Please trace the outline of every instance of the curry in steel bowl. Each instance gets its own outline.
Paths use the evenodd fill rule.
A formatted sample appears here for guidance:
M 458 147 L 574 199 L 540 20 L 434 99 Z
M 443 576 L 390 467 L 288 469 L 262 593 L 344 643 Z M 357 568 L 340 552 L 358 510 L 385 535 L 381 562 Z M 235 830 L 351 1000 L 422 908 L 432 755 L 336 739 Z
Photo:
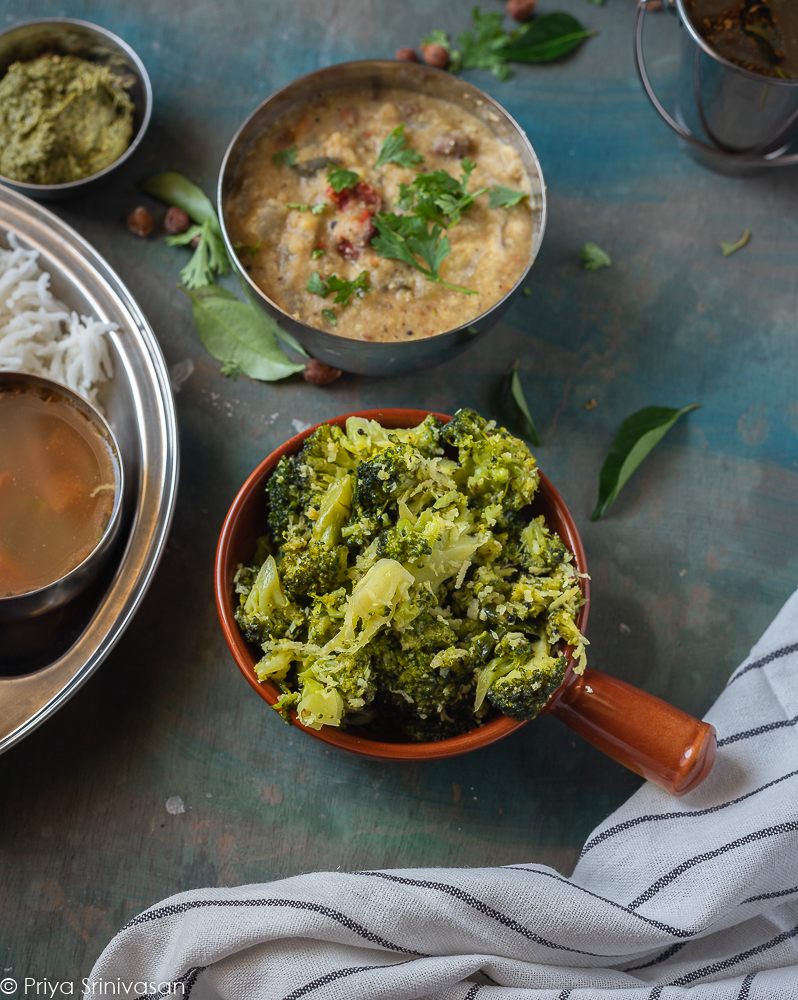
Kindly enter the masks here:
M 231 239 L 247 252 L 246 263 L 252 280 L 288 314 L 307 325 L 355 340 L 398 341 L 427 338 L 462 326 L 492 307 L 510 291 L 529 266 L 535 233 L 532 185 L 518 151 L 465 108 L 443 98 L 399 88 L 346 90 L 319 97 L 287 111 L 258 137 L 241 161 L 235 187 L 225 199 L 224 210 Z

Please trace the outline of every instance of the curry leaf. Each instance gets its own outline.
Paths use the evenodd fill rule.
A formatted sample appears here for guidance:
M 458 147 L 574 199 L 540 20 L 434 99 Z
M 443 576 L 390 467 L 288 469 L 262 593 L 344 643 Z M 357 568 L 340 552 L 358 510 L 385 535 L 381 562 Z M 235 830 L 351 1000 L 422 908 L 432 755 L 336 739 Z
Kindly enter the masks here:
M 697 403 L 678 410 L 664 407 L 647 407 L 628 417 L 621 425 L 607 453 L 599 475 L 598 497 L 590 519 L 595 522 L 608 511 L 620 491 L 636 469 L 681 416 L 698 407 Z
M 583 28 L 579 21 L 571 15 L 563 12 L 556 12 L 540 16 L 527 23 L 517 36 L 502 46 L 497 53 L 504 60 L 522 62 L 545 62 L 561 57 L 576 48 L 587 38 L 597 33 Z
M 202 343 L 213 357 L 224 363 L 226 374 L 239 370 L 254 379 L 269 381 L 281 379 L 302 370 L 305 365 L 289 362 L 278 343 L 271 325 L 262 310 L 240 300 L 220 286 L 212 285 L 196 290 L 183 289 L 191 300 L 193 317 Z
M 592 271 L 611 266 L 612 261 L 608 254 L 594 243 L 586 243 L 582 249 L 582 255 L 585 269 Z
M 246 298 L 252 307 L 260 312 L 262 321 L 277 337 L 303 357 L 308 358 L 308 353 L 292 334 L 285 330 L 267 313 L 263 309 L 248 282 L 241 272 L 237 272 L 237 278 Z
M 541 441 L 526 401 L 518 372 L 519 359 L 517 359 L 509 373 L 500 380 L 495 396 L 496 406 L 511 429 L 537 447 L 541 447 Z
M 751 234 L 749 230 L 746 230 L 740 240 L 735 243 L 721 242 L 720 245 L 723 257 L 727 257 L 734 253 L 746 245 L 750 238 Z

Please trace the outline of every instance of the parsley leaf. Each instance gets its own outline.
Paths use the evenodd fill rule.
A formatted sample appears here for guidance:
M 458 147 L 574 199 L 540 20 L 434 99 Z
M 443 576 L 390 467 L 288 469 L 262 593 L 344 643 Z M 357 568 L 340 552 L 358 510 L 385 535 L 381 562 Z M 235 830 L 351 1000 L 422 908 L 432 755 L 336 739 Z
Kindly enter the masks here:
M 311 256 L 313 260 L 315 260 L 321 257 L 326 255 L 326 251 L 322 248 L 315 248 L 312 252 Z
M 317 215 L 321 214 L 328 205 L 325 203 L 318 203 L 310 206 L 310 210 L 312 214 Z
M 418 215 L 377 214 L 372 220 L 379 234 L 372 239 L 372 247 L 380 256 L 401 261 L 421 272 L 429 280 L 439 283 L 452 290 L 475 295 L 474 291 L 449 284 L 439 277 L 439 268 L 451 251 L 450 241 L 436 222 L 429 231 L 425 219 Z M 427 269 L 417 262 L 416 255 L 427 263 Z
M 489 198 L 489 207 L 493 209 L 498 208 L 507 208 L 512 207 L 520 203 L 523 199 L 527 197 L 526 193 L 513 190 L 507 187 L 500 185 L 496 185 L 490 189 Z
M 404 131 L 404 124 L 399 124 L 382 143 L 378 157 L 374 164 L 374 168 L 390 163 L 395 163 L 404 167 L 411 167 L 422 162 L 424 158 L 414 150 L 407 147 Z
M 595 271 L 601 268 L 611 266 L 612 261 L 609 255 L 602 249 L 593 243 L 586 243 L 582 249 L 582 255 L 585 269 Z
M 347 305 L 354 294 L 360 297 L 371 288 L 368 271 L 363 270 L 354 281 L 332 275 L 326 280 L 322 279 L 317 271 L 312 274 L 306 286 L 307 291 L 319 295 L 324 298 L 335 292 L 334 304 Z
M 275 164 L 280 165 L 294 166 L 296 164 L 297 156 L 297 147 L 296 144 L 276 152 L 272 156 L 272 160 Z
M 341 167 L 334 167 L 327 173 L 327 178 L 331 186 L 336 193 L 340 193 L 343 190 L 355 186 L 360 179 L 359 173 L 347 170 Z
M 321 314 L 330 324 L 333 327 L 337 326 L 337 315 L 333 309 L 322 309 Z

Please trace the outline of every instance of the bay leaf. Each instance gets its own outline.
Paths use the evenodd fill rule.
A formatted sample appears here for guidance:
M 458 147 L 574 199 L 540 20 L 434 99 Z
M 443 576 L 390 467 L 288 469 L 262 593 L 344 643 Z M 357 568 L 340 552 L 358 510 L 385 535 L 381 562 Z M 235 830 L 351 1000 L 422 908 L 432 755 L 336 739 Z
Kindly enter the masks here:
M 681 409 L 661 407 L 646 407 L 626 418 L 619 429 L 607 453 L 599 475 L 598 497 L 590 519 L 595 522 L 608 511 L 618 494 L 632 474 L 681 416 L 700 405 L 693 404 Z
M 266 381 L 274 381 L 303 370 L 304 365 L 290 362 L 283 353 L 267 316 L 262 310 L 240 300 L 236 296 L 216 284 L 194 290 L 183 289 L 191 300 L 193 317 L 201 341 L 210 354 L 229 368 L 234 365 L 251 378 Z

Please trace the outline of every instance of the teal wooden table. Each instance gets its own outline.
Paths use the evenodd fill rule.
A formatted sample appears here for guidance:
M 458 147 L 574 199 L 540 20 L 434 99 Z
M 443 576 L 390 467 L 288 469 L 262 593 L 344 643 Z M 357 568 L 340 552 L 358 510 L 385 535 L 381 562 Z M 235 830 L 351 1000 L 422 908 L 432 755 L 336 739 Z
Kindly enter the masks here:
M 162 169 L 179 169 L 212 193 L 223 152 L 238 123 L 272 90 L 307 70 L 353 58 L 391 55 L 398 44 L 414 44 L 432 27 L 465 28 L 471 4 L 424 0 L 204 0 L 118 4 L 93 0 L 4 0 L 0 23 L 60 14 L 96 21 L 121 35 L 143 55 L 155 89 L 154 120 L 144 148 L 101 195 L 54 206 L 115 266 L 149 316 L 171 367 L 190 359 L 195 368 L 176 396 L 183 452 L 179 501 L 167 552 L 140 613 L 103 667 L 55 717 L 0 759 L 0 970 L 13 977 L 78 983 L 113 933 L 130 917 L 166 895 L 189 888 L 271 880 L 314 869 L 429 865 L 472 866 L 536 860 L 569 872 L 587 833 L 638 786 L 640 781 L 547 717 L 483 752 L 435 764 L 388 766 L 339 755 L 283 724 L 243 682 L 223 641 L 214 608 L 211 567 L 221 522 L 240 484 L 261 458 L 301 426 L 353 409 L 397 404 L 449 412 L 464 404 L 488 412 L 491 387 L 517 356 L 543 442 L 537 459 L 565 497 L 583 534 L 594 585 L 589 630 L 591 663 L 701 715 L 798 581 L 798 347 L 796 308 L 798 172 L 741 180 L 711 175 L 687 158 L 647 104 L 634 73 L 631 1 L 540 0 L 543 10 L 568 9 L 598 33 L 574 57 L 556 65 L 520 68 L 505 84 L 482 72 L 470 74 L 521 122 L 541 158 L 550 200 L 549 227 L 525 296 L 487 339 L 451 364 L 416 376 L 383 380 L 346 376 L 324 390 L 293 379 L 276 385 L 227 380 L 196 338 L 186 298 L 175 288 L 181 258 L 158 237 L 141 240 L 126 231 L 125 215 L 144 199 L 135 189 L 141 178 Z M 589 523 L 602 456 L 622 418 L 644 405 L 682 406 L 702 405 L 672 431 L 601 522 Z M 651 65 L 663 88 L 674 84 L 678 61 L 678 28 L 665 14 L 652 18 Z M 613 268 L 592 274 L 581 268 L 580 247 L 594 241 L 611 253 Z M 736 240 L 746 228 L 753 233 L 746 249 L 724 260 L 718 242 Z

